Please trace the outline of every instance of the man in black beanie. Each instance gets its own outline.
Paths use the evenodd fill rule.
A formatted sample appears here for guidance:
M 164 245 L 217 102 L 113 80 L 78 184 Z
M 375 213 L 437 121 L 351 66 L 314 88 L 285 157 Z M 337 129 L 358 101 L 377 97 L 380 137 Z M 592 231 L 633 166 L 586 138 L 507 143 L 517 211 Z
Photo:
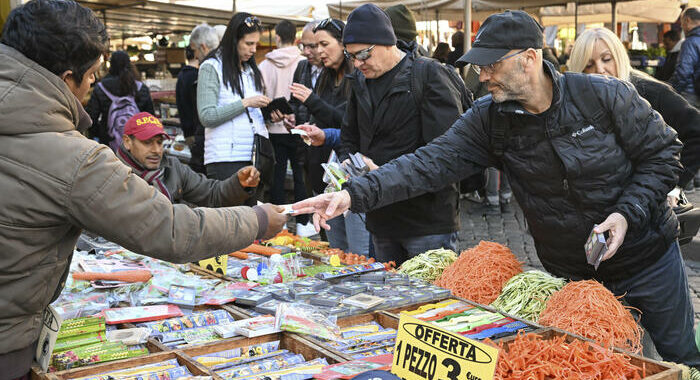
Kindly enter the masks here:
M 449 78 L 449 71 L 436 61 L 415 57 L 411 50 L 400 50 L 389 18 L 383 10 L 371 3 L 359 7 L 349 15 L 343 36 L 346 55 L 357 69 L 351 76 L 352 89 L 341 134 L 340 158 L 345 159 L 352 153 L 359 152 L 381 165 L 404 154 L 412 152 L 444 133 L 465 109 L 463 109 L 459 90 Z M 366 214 L 366 227 L 372 233 L 377 261 L 394 261 L 398 264 L 411 257 L 431 249 L 444 248 L 456 249 L 456 232 L 459 228 L 458 205 L 458 193 L 455 185 L 448 184 L 434 192 L 378 209 Z M 425 75 L 418 81 L 413 80 L 416 65 L 419 60 Z
M 416 38 L 418 34 L 416 28 L 416 21 L 412 11 L 402 4 L 387 7 L 385 11 L 389 17 L 395 34 L 400 44 L 402 42 L 408 45 L 408 46 L 413 52 L 419 56 L 429 57 L 428 51 L 422 46 L 417 43 Z

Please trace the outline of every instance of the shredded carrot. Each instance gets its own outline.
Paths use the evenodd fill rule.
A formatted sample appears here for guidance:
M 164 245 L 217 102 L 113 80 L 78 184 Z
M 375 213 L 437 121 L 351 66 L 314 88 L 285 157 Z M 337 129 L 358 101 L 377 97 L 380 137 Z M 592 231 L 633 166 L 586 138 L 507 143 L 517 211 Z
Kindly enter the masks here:
M 491 304 L 501 292 L 505 283 L 512 277 L 522 272 L 521 264 L 507 247 L 497 243 L 481 241 L 478 245 L 462 252 L 457 260 L 444 270 L 441 276 L 435 281 L 436 285 L 449 289 L 457 296 L 466 298 L 482 304 Z
M 546 303 L 546 308 L 540 313 L 539 324 L 556 327 L 591 339 L 606 347 L 614 346 L 636 353 L 641 352 L 642 346 L 641 342 L 643 331 L 630 312 L 631 307 L 626 307 L 606 288 L 601 284 L 592 280 L 570 282 L 560 290 L 552 294 Z
M 229 253 L 229 257 L 230 256 L 243 260 L 247 260 L 249 256 L 248 253 L 239 251 L 234 251 L 236 252 Z
M 280 254 L 281 250 L 274 248 L 268 247 L 258 244 L 251 244 L 251 245 L 245 248 L 240 250 L 240 251 L 249 253 L 253 253 L 268 256 L 270 256 L 274 254 Z
M 618 353 L 600 346 L 591 342 L 575 339 L 570 342 L 566 342 L 566 335 L 556 336 L 546 340 L 542 336 L 532 333 L 525 335 L 520 333 L 514 340 L 507 342 L 501 342 L 497 345 L 488 338 L 484 342 L 500 349 L 494 380 L 545 379 L 587 380 L 600 379 L 620 380 L 625 379 L 641 379 L 646 377 L 646 368 L 633 365 L 629 356 L 622 353 Z

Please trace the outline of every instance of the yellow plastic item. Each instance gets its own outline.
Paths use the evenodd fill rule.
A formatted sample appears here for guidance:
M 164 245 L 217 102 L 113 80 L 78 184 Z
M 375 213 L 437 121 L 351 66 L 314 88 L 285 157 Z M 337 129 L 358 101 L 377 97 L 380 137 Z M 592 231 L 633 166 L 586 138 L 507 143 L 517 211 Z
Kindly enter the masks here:
M 340 259 L 338 255 L 332 255 L 330 259 L 330 265 L 337 267 L 341 265 Z

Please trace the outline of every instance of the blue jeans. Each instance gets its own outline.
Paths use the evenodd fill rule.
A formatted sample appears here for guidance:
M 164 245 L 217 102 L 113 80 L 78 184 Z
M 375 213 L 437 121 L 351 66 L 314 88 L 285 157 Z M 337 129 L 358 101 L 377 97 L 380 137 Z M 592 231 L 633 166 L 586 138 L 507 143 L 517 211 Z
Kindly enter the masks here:
M 495 168 L 489 167 L 487 171 L 486 196 L 487 200 L 490 205 L 499 205 L 499 203 L 509 203 L 512 197 L 512 193 L 510 185 L 506 175 L 502 172 Z
M 335 218 L 328 220 L 328 223 L 331 228 L 326 234 L 331 247 L 341 249 L 345 252 L 368 256 L 369 255 L 370 235 L 365 226 L 364 214 L 357 214 L 349 211 L 345 216 L 341 215 Z
M 406 260 L 424 252 L 429 250 L 443 248 L 450 249 L 456 251 L 457 233 L 427 235 L 402 238 L 384 238 L 373 235 L 373 240 L 376 260 L 380 262 L 395 261 L 397 267 Z
M 695 343 L 693 330 L 694 316 L 693 305 L 691 300 L 683 261 L 678 243 L 674 242 L 660 259 L 631 278 L 619 281 L 608 282 L 604 285 L 617 296 L 624 296 L 623 300 L 631 306 L 641 310 L 641 324 L 648 332 L 658 352 L 664 360 L 685 364 L 694 367 L 700 367 L 700 353 Z

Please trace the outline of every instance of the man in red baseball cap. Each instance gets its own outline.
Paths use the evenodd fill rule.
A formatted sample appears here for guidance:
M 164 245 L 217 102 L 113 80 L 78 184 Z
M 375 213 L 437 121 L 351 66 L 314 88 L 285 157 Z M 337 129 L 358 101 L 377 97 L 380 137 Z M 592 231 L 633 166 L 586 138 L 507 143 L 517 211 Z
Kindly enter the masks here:
M 174 157 L 163 157 L 163 141 L 170 138 L 159 119 L 147 112 L 142 112 L 129 119 L 125 125 L 122 145 L 118 149 L 117 156 L 138 175 L 165 195 L 174 203 L 180 203 L 184 201 L 202 207 L 222 207 L 239 205 L 252 195 L 252 190 L 258 185 L 260 178 L 259 172 L 252 165 L 240 169 L 235 176 L 223 181 L 208 179 L 202 174 L 197 173 Z

